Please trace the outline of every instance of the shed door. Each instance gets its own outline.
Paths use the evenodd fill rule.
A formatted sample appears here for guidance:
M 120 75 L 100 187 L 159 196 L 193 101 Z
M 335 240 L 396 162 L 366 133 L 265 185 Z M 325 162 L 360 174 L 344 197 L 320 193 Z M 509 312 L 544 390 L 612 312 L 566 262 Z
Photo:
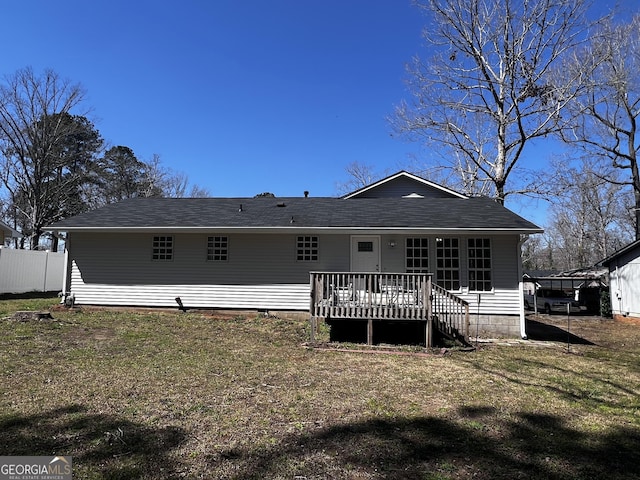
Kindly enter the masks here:
M 358 272 L 375 272 L 380 271 L 380 237 L 376 236 L 351 236 L 351 271 Z

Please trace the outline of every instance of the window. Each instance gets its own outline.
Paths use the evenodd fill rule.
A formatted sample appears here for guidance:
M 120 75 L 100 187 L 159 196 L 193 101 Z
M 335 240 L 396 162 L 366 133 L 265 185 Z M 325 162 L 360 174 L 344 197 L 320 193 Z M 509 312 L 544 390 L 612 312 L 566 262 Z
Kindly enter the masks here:
M 228 261 L 228 237 L 224 236 L 209 236 L 207 242 L 207 261 Z
M 470 238 L 468 241 L 468 256 L 469 278 L 469 287 L 470 291 L 492 291 L 491 261 L 491 248 L 490 239 L 486 238 Z
M 319 242 L 317 236 L 298 236 L 297 239 L 297 257 L 296 257 L 298 261 L 318 261 L 318 248 Z
M 373 246 L 373 242 L 371 241 L 359 241 L 357 244 L 358 252 L 372 252 L 374 251 Z
M 429 268 L 428 255 L 428 238 L 406 238 L 406 245 L 405 253 L 406 261 L 406 273 L 428 273 Z
M 154 236 L 152 244 L 152 260 L 172 260 L 173 256 L 173 236 Z
M 460 273 L 459 240 L 456 238 L 436 238 L 436 281 L 438 285 L 448 290 L 459 290 L 460 286 Z

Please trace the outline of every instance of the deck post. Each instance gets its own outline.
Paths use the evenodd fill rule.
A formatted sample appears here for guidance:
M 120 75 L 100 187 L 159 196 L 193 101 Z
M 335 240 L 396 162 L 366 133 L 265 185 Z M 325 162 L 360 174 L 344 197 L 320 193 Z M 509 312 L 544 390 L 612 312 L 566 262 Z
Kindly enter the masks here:
M 423 299 L 424 303 L 427 307 L 426 311 L 427 315 L 425 329 L 425 347 L 430 348 L 433 344 L 433 310 L 432 301 L 433 297 L 432 292 L 432 279 L 430 275 L 426 278 L 426 290 Z
M 373 342 L 373 321 L 370 317 L 367 322 L 367 344 L 372 346 Z
M 433 323 L 431 319 L 429 318 L 428 317 L 425 323 L 425 347 L 429 349 L 432 345 L 432 327 Z
M 311 344 L 315 343 L 317 327 L 317 315 L 321 312 L 318 312 L 317 303 L 318 295 L 323 296 L 322 288 L 323 284 L 321 274 L 316 275 L 316 272 L 310 272 L 310 340 Z

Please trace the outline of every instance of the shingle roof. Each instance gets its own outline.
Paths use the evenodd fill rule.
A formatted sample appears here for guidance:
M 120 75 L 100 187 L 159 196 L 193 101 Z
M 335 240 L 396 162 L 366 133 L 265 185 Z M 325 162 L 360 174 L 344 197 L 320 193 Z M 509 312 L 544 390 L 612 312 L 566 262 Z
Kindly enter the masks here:
M 362 229 L 393 230 L 402 229 L 425 230 L 467 230 L 507 231 L 525 233 L 542 232 L 540 228 L 490 199 L 484 198 L 447 198 L 427 199 L 405 198 L 362 198 L 348 199 L 317 197 L 300 197 L 284 198 L 261 197 L 257 198 L 141 198 L 131 199 L 63 220 L 46 228 L 59 231 L 93 230 L 184 229 L 309 229 Z
M 5 233 L 5 235 L 17 238 L 21 238 L 22 234 L 4 223 L 0 221 L 0 231 Z

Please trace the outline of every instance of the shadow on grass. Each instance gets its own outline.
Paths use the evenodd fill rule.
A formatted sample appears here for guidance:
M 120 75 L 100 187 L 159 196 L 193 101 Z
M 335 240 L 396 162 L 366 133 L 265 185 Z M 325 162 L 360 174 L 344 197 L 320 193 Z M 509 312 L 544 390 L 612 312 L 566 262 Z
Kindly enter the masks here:
M 637 478 L 637 466 L 640 459 L 640 430 L 629 427 L 606 433 L 585 434 L 568 427 L 561 418 L 543 415 L 520 414 L 500 423 L 494 417 L 497 412 L 491 407 L 460 409 L 458 421 L 432 417 L 374 420 L 322 429 L 288 436 L 269 448 L 253 448 L 229 450 L 209 458 L 209 472 L 235 470 L 231 479 L 294 478 L 446 479 L 450 478 L 505 479 L 529 478 L 542 479 L 608 478 L 625 479 Z
M 74 479 L 89 476 L 93 478 L 118 479 L 137 479 L 154 471 L 153 478 L 171 478 L 177 476 L 178 465 L 168 459 L 168 453 L 182 443 L 185 437 L 184 431 L 178 428 L 162 428 L 156 429 L 134 423 L 126 419 L 114 416 L 87 413 L 82 406 L 72 405 L 64 408 L 56 409 L 29 416 L 0 416 L 0 438 L 2 438 L 2 455 L 69 455 L 73 457 Z
M 527 335 L 530 340 L 542 341 L 561 342 L 577 345 L 595 345 L 594 343 L 584 338 L 577 336 L 566 330 L 553 325 L 548 324 L 528 318 L 526 322 L 526 329 Z
M 391 321 L 379 320 L 373 321 L 373 338 L 372 340 L 374 345 L 386 344 L 395 345 L 420 345 L 424 346 L 425 340 L 425 331 L 424 322 L 395 320 Z M 367 320 L 341 320 L 335 321 L 327 320 L 330 330 L 330 342 L 343 342 L 367 344 Z
M 56 299 L 59 295 L 59 291 L 40 292 L 36 292 L 16 293 L 0 293 L 0 301 L 7 300 L 34 299 Z

